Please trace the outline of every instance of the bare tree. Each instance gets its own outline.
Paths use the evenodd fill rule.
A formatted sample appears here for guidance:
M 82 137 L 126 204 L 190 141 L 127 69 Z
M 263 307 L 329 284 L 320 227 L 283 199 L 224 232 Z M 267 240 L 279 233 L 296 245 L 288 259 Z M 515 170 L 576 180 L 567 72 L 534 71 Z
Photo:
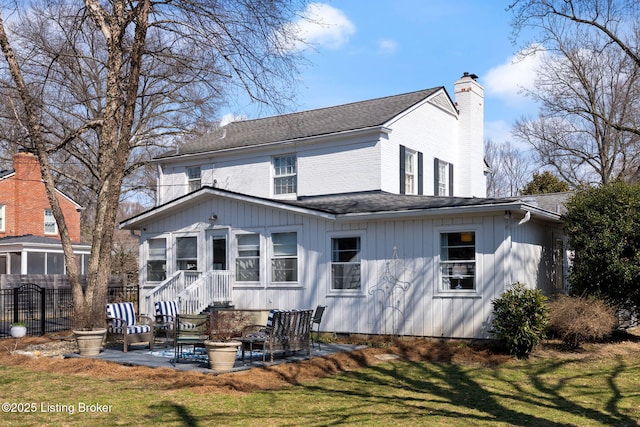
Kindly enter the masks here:
M 485 159 L 491 171 L 487 180 L 487 195 L 490 197 L 510 197 L 519 195 L 520 191 L 525 184 L 527 179 L 531 174 L 533 166 L 528 156 L 508 141 L 501 144 L 496 144 L 491 139 L 485 140 Z
M 551 165 L 562 178 L 573 186 L 592 183 L 606 183 L 615 179 L 638 180 L 640 168 L 639 144 L 640 134 L 640 64 L 639 47 L 640 35 L 639 4 L 634 1 L 590 0 L 517 0 L 510 7 L 514 14 L 513 28 L 517 33 L 527 27 L 535 27 L 537 39 L 526 41 L 531 46 L 536 46 L 545 51 L 534 89 L 527 93 L 541 105 L 540 116 L 534 119 L 524 118 L 516 123 L 514 131 L 516 137 L 529 143 L 535 150 L 540 163 Z
M 170 136 L 182 133 L 213 107 L 227 87 L 239 86 L 256 101 L 278 106 L 288 102 L 287 88 L 297 64 L 295 54 L 285 48 L 293 45 L 287 24 L 297 9 L 297 0 L 220 0 L 152 1 L 48 0 L 34 3 L 27 10 L 21 1 L 12 9 L 3 8 L 4 19 L 0 19 L 0 45 L 7 65 L 2 94 L 15 104 L 15 120 L 19 125 L 22 143 L 37 154 L 50 203 L 59 228 L 75 305 L 77 328 L 103 326 L 107 284 L 110 272 L 117 209 L 123 185 L 138 167 L 145 153 L 165 144 Z M 69 181 L 89 186 L 94 194 L 92 250 L 88 266 L 86 291 L 81 288 L 67 228 L 55 194 L 55 177 L 60 174 Z M 72 168 L 63 166 L 63 162 L 72 162 L 78 172 L 68 173 Z

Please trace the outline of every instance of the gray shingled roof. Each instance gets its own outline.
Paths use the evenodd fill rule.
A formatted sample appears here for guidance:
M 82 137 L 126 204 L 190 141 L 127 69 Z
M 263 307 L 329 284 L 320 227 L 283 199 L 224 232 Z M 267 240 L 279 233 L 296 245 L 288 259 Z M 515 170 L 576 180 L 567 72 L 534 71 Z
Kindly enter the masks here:
M 409 93 L 324 108 L 258 119 L 233 122 L 217 130 L 178 147 L 177 151 L 168 152 L 158 157 L 163 158 L 183 155 L 273 143 L 360 129 L 381 126 L 394 117 L 442 89 L 443 86 Z
M 36 236 L 29 234 L 26 235 L 16 236 L 11 236 L 0 238 L 0 244 L 11 244 L 20 243 L 27 244 L 25 243 L 36 244 L 48 244 L 61 245 L 61 239 L 40 236 Z M 82 243 L 73 242 L 73 244 L 80 244 Z
M 455 207 L 489 205 L 513 202 L 519 199 L 513 198 L 484 198 L 462 197 L 448 197 L 393 194 L 379 191 L 348 193 L 343 194 L 302 197 L 295 201 L 281 201 L 282 203 L 338 215 L 342 214 L 365 213 L 419 210 Z

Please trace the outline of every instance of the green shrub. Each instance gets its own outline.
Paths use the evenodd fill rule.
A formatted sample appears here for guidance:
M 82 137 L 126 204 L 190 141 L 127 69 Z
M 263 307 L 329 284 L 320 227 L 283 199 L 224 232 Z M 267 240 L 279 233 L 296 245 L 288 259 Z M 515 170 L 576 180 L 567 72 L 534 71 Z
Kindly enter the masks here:
M 527 289 L 522 283 L 516 283 L 498 299 L 492 301 L 494 317 L 492 323 L 493 331 L 496 336 L 507 348 L 509 352 L 519 358 L 526 358 L 544 337 L 545 332 L 548 322 L 548 308 L 546 303 L 547 299 L 538 289 Z
M 592 297 L 588 298 L 578 297 L 562 296 L 550 304 L 550 318 L 549 329 L 573 349 L 579 347 L 582 342 L 602 339 L 612 334 L 617 326 L 617 319 L 616 310 L 601 299 Z

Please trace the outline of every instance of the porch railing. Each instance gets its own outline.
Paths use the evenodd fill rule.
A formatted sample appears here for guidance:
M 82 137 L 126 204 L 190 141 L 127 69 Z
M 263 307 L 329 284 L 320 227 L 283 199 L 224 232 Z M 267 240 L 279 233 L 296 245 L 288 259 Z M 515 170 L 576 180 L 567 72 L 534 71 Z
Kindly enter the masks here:
M 155 301 L 180 301 L 180 313 L 199 313 L 211 304 L 228 302 L 232 300 L 232 280 L 233 276 L 231 271 L 213 270 L 204 273 L 189 271 L 180 271 L 161 283 L 145 295 L 144 302 L 140 305 L 147 311 L 142 313 L 153 316 L 155 312 Z
M 201 272 L 189 271 L 183 271 L 181 270 L 165 280 L 146 294 L 144 301 L 140 308 L 147 311 L 141 311 L 141 313 L 152 316 L 155 314 L 155 302 L 160 301 L 166 301 L 177 300 L 178 295 L 194 282 L 198 280 L 201 275 Z
M 232 299 L 232 280 L 233 276 L 231 271 L 213 270 L 205 273 L 197 280 L 187 287 L 177 296 L 180 306 L 180 313 L 199 313 L 206 309 L 210 304 L 225 303 L 229 303 Z

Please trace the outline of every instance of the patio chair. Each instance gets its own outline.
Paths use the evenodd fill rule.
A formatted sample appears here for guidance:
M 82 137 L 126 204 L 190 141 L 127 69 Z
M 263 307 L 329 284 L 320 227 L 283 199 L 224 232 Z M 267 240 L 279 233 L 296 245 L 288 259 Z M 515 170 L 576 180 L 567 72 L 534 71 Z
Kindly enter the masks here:
M 135 314 L 133 303 L 129 302 L 123 302 L 121 303 L 111 303 L 106 305 L 107 319 L 108 327 L 106 332 L 110 335 L 121 335 L 124 343 L 123 348 L 123 352 L 127 352 L 129 344 L 144 342 L 148 342 L 150 350 L 152 348 L 153 342 L 153 318 L 141 315 L 137 316 Z
M 174 336 L 174 358 L 172 361 L 173 365 L 183 359 L 183 354 L 184 346 L 193 346 L 194 354 L 197 347 L 204 347 L 204 341 L 208 339 L 207 331 L 208 327 L 209 316 L 205 314 L 201 315 L 188 315 L 178 314 L 175 325 Z
M 157 337 L 160 332 L 165 336 L 165 347 L 167 347 L 168 340 L 173 338 L 176 320 L 179 313 L 179 306 L 177 301 L 159 301 L 155 303 L 155 310 L 154 335 Z
M 312 337 L 312 344 L 317 342 L 319 351 L 320 349 L 320 344 L 319 337 L 320 329 L 320 325 L 326 306 L 318 305 L 314 313 L 311 323 L 312 334 L 313 336 L 313 324 L 317 325 L 316 330 L 316 335 L 314 340 Z

